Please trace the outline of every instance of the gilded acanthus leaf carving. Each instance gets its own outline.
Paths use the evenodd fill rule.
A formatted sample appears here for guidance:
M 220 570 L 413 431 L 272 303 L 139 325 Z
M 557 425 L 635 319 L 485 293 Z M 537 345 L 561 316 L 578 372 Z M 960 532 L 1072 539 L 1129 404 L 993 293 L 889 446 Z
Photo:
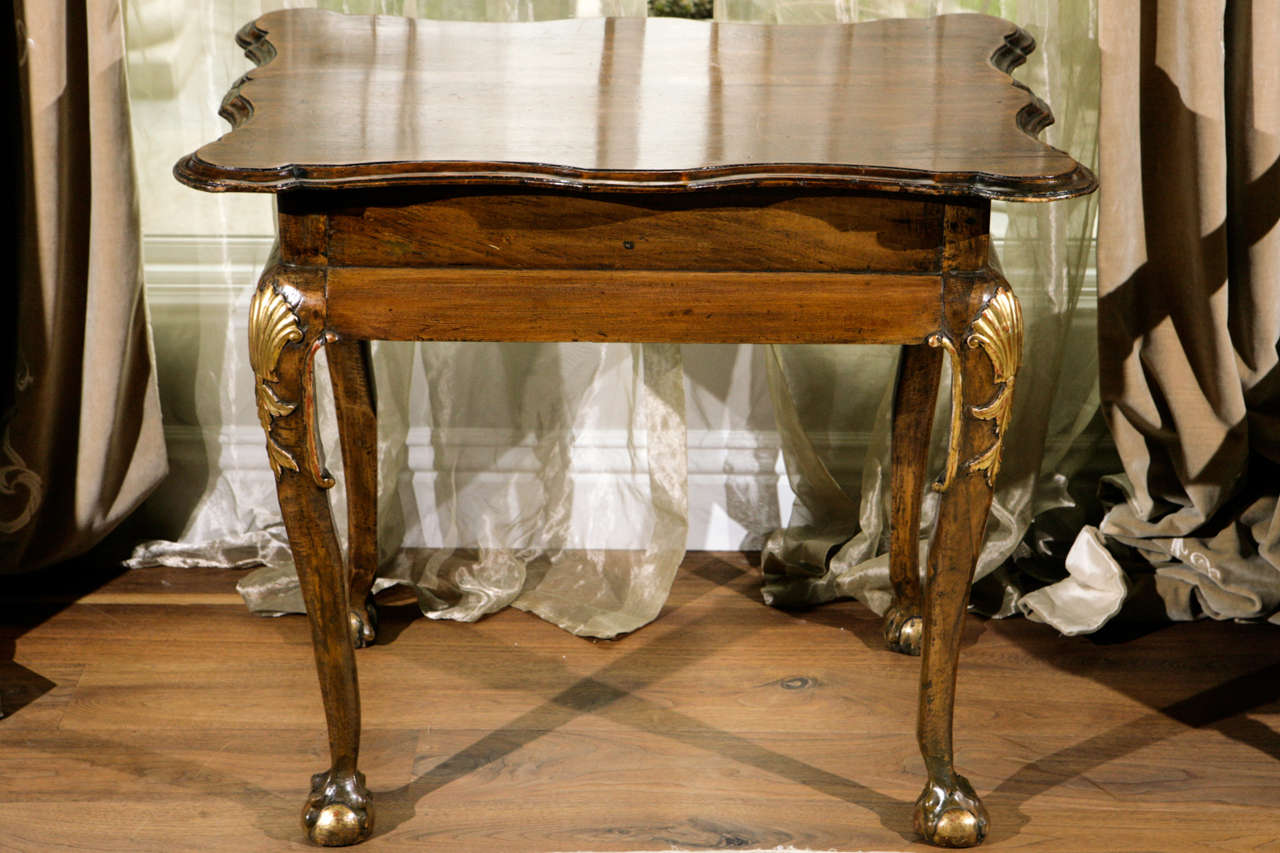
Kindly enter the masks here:
M 1023 340 L 1023 323 L 1019 302 L 1009 289 L 1002 287 L 989 301 L 975 323 L 967 340 L 970 348 L 981 346 L 991 360 L 993 368 L 993 381 L 1000 386 L 993 398 L 985 405 L 971 407 L 971 413 L 976 417 L 995 422 L 996 437 L 991 446 L 968 463 L 969 470 L 985 470 L 988 483 L 993 485 L 999 469 L 1002 443 L 1007 429 L 1012 409 L 1014 383 L 1021 359 Z
M 969 348 L 981 347 L 992 363 L 994 384 L 998 386 L 996 393 L 987 404 L 970 407 L 969 412 L 976 418 L 994 421 L 995 438 L 989 447 L 965 463 L 966 471 L 984 471 L 988 485 L 993 485 L 999 469 L 1002 445 L 1012 410 L 1012 396 L 1015 377 L 1020 364 L 1023 340 L 1023 329 L 1020 305 L 1009 289 L 1001 287 L 984 306 L 966 338 Z M 952 366 L 951 386 L 952 390 L 951 424 L 946 468 L 942 477 L 933 487 L 938 491 L 944 491 L 950 487 L 958 471 L 963 410 L 963 380 L 960 356 L 950 338 L 941 333 L 930 336 L 928 342 L 931 346 L 944 348 L 949 354 Z
M 297 402 L 281 399 L 269 383 L 279 382 L 277 367 L 281 352 L 288 343 L 301 340 L 303 335 L 292 307 L 268 282 L 260 284 L 250 304 L 249 328 L 250 362 L 255 376 L 256 398 L 260 422 L 266 435 L 267 451 L 272 469 L 278 480 L 284 468 L 299 471 L 298 462 L 274 440 L 273 433 L 274 419 L 290 414 L 297 406 Z

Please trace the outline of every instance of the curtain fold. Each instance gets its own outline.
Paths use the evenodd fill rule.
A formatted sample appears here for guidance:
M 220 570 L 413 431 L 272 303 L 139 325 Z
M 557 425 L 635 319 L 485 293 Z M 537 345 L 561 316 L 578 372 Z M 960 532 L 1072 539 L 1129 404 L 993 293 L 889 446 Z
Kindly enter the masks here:
M 1101 3 L 1103 200 L 1099 242 L 1099 342 L 1102 406 L 1123 463 L 1123 474 L 1108 480 L 1113 504 L 1099 525 L 1082 532 L 1069 579 L 1040 591 L 1028 605 L 1034 615 L 1065 629 L 1101 624 L 1130 599 L 1158 604 L 1171 619 L 1276 617 L 1280 599 L 1280 478 L 1280 226 L 1280 59 L 1280 3 L 1275 0 L 1126 2 L 1106 0 Z M 1093 614 L 1093 620 L 1062 623 L 1045 610 L 1056 599 L 1072 599 L 1076 610 Z
M 1026 592 L 1042 586 L 1044 573 L 1060 572 L 1062 555 L 1075 532 L 1034 531 L 1034 521 L 1078 509 L 1071 483 L 1100 434 L 1090 424 L 1097 409 L 1096 352 L 1092 323 L 1077 317 L 1086 275 L 1092 263 L 1096 196 L 1049 204 L 993 204 L 993 241 L 1006 275 L 1022 303 L 1026 331 L 1023 362 L 985 543 L 976 568 L 975 606 L 993 615 L 1011 615 Z M 788 524 L 770 536 L 763 554 L 765 601 L 786 608 L 853 596 L 882 613 L 892 600 L 888 568 L 890 423 L 897 348 L 771 347 L 769 377 L 787 471 L 797 501 Z M 1057 120 L 1041 137 L 1091 167 L 1096 164 L 1098 105 L 1097 19 L 1092 3 L 1069 4 L 1040 0 L 720 0 L 715 14 L 722 19 L 785 23 L 845 22 L 896 16 L 923 16 L 957 12 L 980 12 L 1004 17 L 1028 30 L 1037 40 L 1036 50 L 1015 76 L 1051 105 Z M 931 476 L 943 466 L 949 411 L 945 392 L 939 396 L 930 455 Z M 937 495 L 927 489 L 919 534 L 922 554 L 936 517 Z
M 167 472 L 157 387 L 142 291 L 139 221 L 125 80 L 122 12 L 118 0 L 57 4 L 29 2 L 16 4 L 19 117 L 22 186 L 11 200 L 20 223 L 16 262 L 12 373 L 3 380 L 14 385 L 0 424 L 0 572 L 30 570 L 85 552 L 134 510 Z

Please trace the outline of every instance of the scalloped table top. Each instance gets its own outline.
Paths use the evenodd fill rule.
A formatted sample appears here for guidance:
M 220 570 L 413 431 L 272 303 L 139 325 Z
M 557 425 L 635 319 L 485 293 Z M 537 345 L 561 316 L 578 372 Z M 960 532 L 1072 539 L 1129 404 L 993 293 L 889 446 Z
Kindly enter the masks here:
M 461 183 L 556 185 L 579 189 L 668 191 L 730 185 L 796 186 L 818 183 L 923 194 L 1043 201 L 1079 195 L 1096 188 L 1090 171 L 1033 136 L 1053 119 L 1046 106 L 1007 75 L 1034 47 L 1027 33 L 1000 19 L 972 14 L 819 26 L 734 24 L 659 18 L 574 19 L 531 23 L 451 22 L 297 9 L 266 14 L 241 30 L 238 40 L 258 66 L 233 86 L 222 107 L 234 130 L 179 161 L 174 172 L 181 181 L 203 190 L 275 192 L 302 187 L 324 188 Z

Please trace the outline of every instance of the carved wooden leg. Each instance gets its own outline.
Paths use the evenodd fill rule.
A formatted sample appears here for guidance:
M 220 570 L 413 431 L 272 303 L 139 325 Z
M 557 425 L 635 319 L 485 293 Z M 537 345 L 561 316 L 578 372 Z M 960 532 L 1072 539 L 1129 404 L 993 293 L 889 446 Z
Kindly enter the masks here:
M 350 614 L 349 619 L 353 642 L 357 648 L 372 644 L 375 640 L 377 620 L 371 590 L 378 564 L 377 529 L 377 429 L 375 394 L 368 342 L 339 340 L 326 348 L 338 419 L 348 508 L 348 554 Z
M 320 306 L 323 293 L 319 277 L 310 271 L 283 268 L 272 259 L 251 302 L 250 349 L 260 419 L 266 433 L 268 454 L 277 479 L 278 495 L 309 618 L 330 743 L 332 768 L 312 778 L 311 794 L 303 810 L 303 825 L 312 841 L 327 846 L 353 844 L 367 837 L 372 827 L 372 809 L 363 776 L 356 768 L 360 721 L 358 691 L 352 642 L 348 624 L 348 589 L 339 545 L 335 534 L 326 491 L 334 483 L 320 464 L 314 429 L 314 396 L 311 378 L 315 353 L 325 342 Z
M 917 831 L 933 844 L 963 848 L 981 843 L 987 832 L 987 813 L 970 785 L 953 767 L 952 723 L 959 644 L 976 558 L 981 547 L 1011 405 L 1014 380 L 1020 359 L 1022 339 L 1021 313 L 1016 299 L 1004 283 L 998 280 L 976 296 L 988 295 L 973 323 L 962 336 L 936 335 L 929 343 L 946 350 L 952 359 L 954 385 L 951 432 L 946 473 L 935 487 L 943 492 L 928 560 L 918 737 L 930 779 L 915 806 L 914 820 Z
M 890 574 L 893 587 L 893 601 L 885 616 L 883 627 L 889 649 L 919 656 L 923 632 L 920 585 L 918 536 L 922 492 L 941 365 L 941 350 L 924 345 L 902 347 L 895 392 L 892 429 Z

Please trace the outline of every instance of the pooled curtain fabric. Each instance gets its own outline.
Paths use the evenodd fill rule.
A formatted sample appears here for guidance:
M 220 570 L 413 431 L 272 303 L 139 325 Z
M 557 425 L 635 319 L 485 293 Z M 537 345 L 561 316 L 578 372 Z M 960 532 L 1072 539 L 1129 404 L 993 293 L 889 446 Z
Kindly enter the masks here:
M 1115 503 L 1101 524 L 1082 533 L 1069 579 L 1035 594 L 1033 613 L 1065 630 L 1088 630 L 1114 615 L 1132 592 L 1157 595 L 1172 619 L 1276 617 L 1280 591 L 1280 238 L 1280 3 L 1275 0 L 1103 0 L 1101 12 L 1102 80 L 1101 163 L 1104 183 L 1099 242 L 1099 337 L 1102 405 L 1123 463 L 1124 474 L 1113 479 Z
M 769 377 L 788 475 L 797 499 L 789 524 L 769 538 L 763 555 L 766 600 L 781 607 L 806 606 L 836 598 L 855 597 L 882 613 L 892 599 L 888 572 L 890 415 L 898 349 L 858 347 L 771 347 L 768 357 Z M 1043 584 L 1002 566 L 1011 557 L 1025 552 L 1028 529 L 1039 515 L 1076 506 L 1068 487 L 1097 437 L 1087 429 L 1097 409 L 1096 354 L 1092 323 L 1076 318 L 1084 281 L 1091 262 L 1095 196 L 1050 204 L 993 204 L 993 236 L 1003 269 L 1022 305 L 1026 327 L 1023 362 L 985 545 L 978 560 L 975 604 L 996 616 L 1013 614 L 1024 589 Z M 1027 29 L 1036 39 L 1037 49 L 1015 75 L 1050 105 L 1057 120 L 1041 137 L 1091 167 L 1096 159 L 1098 78 L 1096 17 L 1091 3 L 1015 0 L 719 0 L 718 18 L 798 24 L 975 11 L 1004 17 Z M 946 392 L 939 394 L 929 468 L 936 473 L 943 465 L 949 412 Z M 938 496 L 927 489 L 920 533 L 922 550 L 934 523 Z
M 657 616 L 684 552 L 688 525 L 686 425 L 681 347 L 670 345 L 375 343 L 375 376 L 378 389 L 381 577 L 376 588 L 399 582 L 413 588 L 427 616 L 470 621 L 509 605 L 529 610 L 577 634 L 606 637 L 635 629 Z M 226 131 L 214 118 L 222 93 L 247 65 L 231 37 L 237 27 L 264 11 L 258 2 L 178 4 L 168 0 L 136 0 L 131 10 L 130 37 L 135 105 L 149 117 L 138 125 L 147 164 L 166 171 L 178 157 Z M 174 541 L 146 543 L 136 551 L 131 564 L 263 566 L 241 580 L 240 589 L 252 608 L 261 612 L 301 611 L 302 604 L 265 459 L 246 462 L 256 473 L 217 461 Z M 196 424 L 254 424 L 242 321 L 253 274 L 235 282 L 228 263 L 225 283 L 246 297 L 212 308 L 209 329 L 225 328 L 226 336 L 201 343 L 193 394 L 174 386 L 175 415 Z M 644 15 L 644 0 L 493 2 L 382 0 L 310 3 L 335 11 L 486 20 L 524 20 L 589 15 Z M 158 173 L 148 233 L 165 234 L 198 216 L 189 237 L 211 232 L 227 239 L 212 251 L 229 251 L 234 235 L 270 233 L 273 226 L 263 200 L 199 195 Z M 408 464 L 410 451 L 431 454 L 413 468 L 430 467 L 433 506 L 419 508 Z M 345 537 L 345 496 L 340 488 L 331 492 L 339 535 Z M 324 406 L 323 444 L 336 449 L 336 429 Z M 574 475 L 586 453 L 607 476 Z M 225 430 L 209 431 L 210 456 L 218 452 Z M 340 479 L 341 459 L 334 450 L 328 463 Z M 411 433 L 430 436 L 426 445 L 408 442 Z M 325 398 L 327 377 L 322 365 L 316 372 Z
M 6 409 L 0 413 L 0 572 L 30 570 L 86 551 L 135 509 L 165 474 L 167 464 L 142 291 L 139 226 L 124 70 L 124 41 L 120 0 L 90 0 L 84 3 L 27 2 L 15 4 L 19 125 L 8 132 L 21 135 L 21 187 L 8 201 L 20 225 L 15 277 L 5 313 L 14 326 L 3 346 L 12 348 L 12 372 L 4 376 Z

